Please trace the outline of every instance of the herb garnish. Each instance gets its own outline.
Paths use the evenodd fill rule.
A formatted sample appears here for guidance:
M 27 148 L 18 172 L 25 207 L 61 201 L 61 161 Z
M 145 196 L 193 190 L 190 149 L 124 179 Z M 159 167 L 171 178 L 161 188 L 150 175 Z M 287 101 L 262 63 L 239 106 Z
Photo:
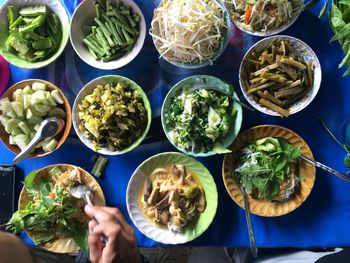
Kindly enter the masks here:
M 301 156 L 300 146 L 294 147 L 288 141 L 282 138 L 267 137 L 252 142 L 242 150 L 241 154 L 238 158 L 238 164 L 235 170 L 238 181 L 243 187 L 246 192 L 259 199 L 273 200 L 280 194 L 281 185 L 293 175 L 298 177 L 296 169 L 296 159 Z

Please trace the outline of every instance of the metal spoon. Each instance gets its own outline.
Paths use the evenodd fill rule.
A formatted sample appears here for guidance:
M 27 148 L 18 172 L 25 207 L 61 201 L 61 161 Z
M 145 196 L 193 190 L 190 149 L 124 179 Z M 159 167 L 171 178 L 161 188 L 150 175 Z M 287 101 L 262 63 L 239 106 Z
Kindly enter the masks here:
M 247 199 L 247 194 L 242 186 L 238 180 L 233 174 L 234 171 L 232 170 L 230 171 L 231 177 L 233 177 L 234 178 L 237 185 L 242 195 L 244 202 L 244 207 L 246 219 L 247 226 L 248 230 L 250 246 L 251 251 L 254 258 L 257 258 L 258 256 L 258 249 L 256 245 L 256 242 L 254 233 L 251 220 L 251 216 L 248 198 Z
M 241 192 L 244 202 L 244 207 L 247 225 L 249 237 L 250 247 L 253 257 L 256 258 L 258 257 L 258 249 L 256 245 L 256 242 L 254 233 L 251 220 L 251 215 L 250 210 L 249 203 L 246 192 L 245 191 L 242 187 L 242 186 L 238 184 L 238 186 Z
M 92 206 L 92 203 L 90 198 L 93 191 L 91 188 L 85 185 L 77 185 L 72 188 L 71 191 L 72 196 L 78 199 L 82 199 L 90 206 Z M 101 240 L 104 245 L 108 242 L 108 238 L 104 236 L 100 236 Z M 99 223 L 99 222 L 94 216 L 93 219 L 98 225 Z
M 63 128 L 65 124 L 64 120 L 62 118 L 58 117 L 51 117 L 46 119 L 41 123 L 41 124 L 35 135 L 29 144 L 13 159 L 13 163 L 18 163 L 22 160 L 41 142 L 48 138 L 56 136 Z
M 346 176 L 346 175 L 339 172 L 317 161 L 311 159 L 303 155 L 302 154 L 300 158 L 312 164 L 316 167 L 320 168 L 348 182 L 350 182 L 350 177 Z

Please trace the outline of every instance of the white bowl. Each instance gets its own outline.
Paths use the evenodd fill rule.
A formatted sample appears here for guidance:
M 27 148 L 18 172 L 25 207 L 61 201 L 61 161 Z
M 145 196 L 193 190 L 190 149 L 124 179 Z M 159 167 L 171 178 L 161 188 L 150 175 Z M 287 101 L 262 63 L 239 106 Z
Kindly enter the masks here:
M 216 214 L 218 203 L 218 196 L 216 184 L 212 176 L 206 167 L 198 161 L 193 158 L 181 153 L 175 152 L 162 152 L 164 153 L 157 154 L 149 158 L 139 165 L 134 172 L 129 181 L 126 193 L 126 203 L 129 215 L 134 224 L 144 235 L 153 240 L 165 244 L 182 244 L 194 240 L 205 232 L 211 224 Z M 182 230 L 182 232 L 174 232 L 165 227 L 158 227 L 152 224 L 145 215 L 141 207 L 140 200 L 145 183 L 147 179 L 151 174 L 153 170 L 162 167 L 166 167 L 172 164 L 181 164 L 185 166 L 187 170 L 196 176 L 204 190 L 206 201 L 206 208 L 197 218 L 193 218 Z
M 92 150 L 101 154 L 108 155 L 118 155 L 126 153 L 137 147 L 143 140 L 146 136 L 149 130 L 152 116 L 151 111 L 151 107 L 146 94 L 144 92 L 140 86 L 133 81 L 125 77 L 120 76 L 116 75 L 105 75 L 97 78 L 91 81 L 84 86 L 78 94 L 74 102 L 72 110 L 72 119 L 73 125 L 75 132 L 81 141 L 85 145 Z M 111 82 L 115 82 L 118 81 L 122 81 L 128 84 L 131 89 L 138 91 L 143 99 L 145 110 L 146 108 L 148 121 L 146 127 L 142 134 L 130 145 L 124 149 L 119 151 L 112 151 L 106 147 L 96 151 L 93 146 L 93 142 L 87 138 L 80 132 L 79 125 L 79 105 L 84 98 L 88 95 L 91 94 L 98 84 L 103 85 Z
M 5 25 L 6 28 L 8 24 L 7 17 L 7 7 L 12 5 L 18 8 L 29 6 L 40 5 L 46 5 L 59 17 L 61 24 L 62 33 L 62 37 L 60 45 L 56 52 L 43 60 L 34 62 L 30 62 L 25 60 L 20 57 L 15 53 L 9 52 L 4 46 L 4 41 L 5 34 L 8 34 L 8 30 L 4 31 L 4 28 L 1 27 L 0 32 L 0 41 L 3 41 L 0 45 L 0 52 L 5 59 L 10 63 L 18 67 L 22 68 L 35 69 L 44 67 L 55 61 L 62 53 L 64 50 L 68 41 L 69 36 L 69 18 L 66 10 L 61 1 L 43 0 L 7 0 L 2 6 L 0 3 L 0 25 Z
M 312 49 L 308 45 L 302 41 L 296 38 L 289 36 L 283 35 L 279 35 L 266 38 L 258 42 L 251 47 L 244 56 L 240 65 L 239 74 L 239 81 L 242 93 L 246 99 L 254 108 L 263 113 L 274 116 L 282 116 L 276 112 L 261 105 L 254 100 L 253 96 L 249 95 L 246 91 L 245 80 L 245 62 L 252 52 L 260 52 L 269 46 L 272 42 L 276 41 L 285 40 L 289 41 L 292 47 L 298 50 L 299 55 L 307 62 L 311 61 L 314 67 L 314 77 L 313 86 L 305 96 L 301 99 L 293 104 L 289 109 L 290 115 L 291 115 L 300 111 L 309 105 L 316 96 L 319 90 L 321 83 L 322 75 L 321 66 L 319 61 L 316 55 Z
M 300 7 L 294 14 L 290 20 L 286 23 L 275 29 L 263 31 L 253 31 L 249 30 L 247 26 L 246 26 L 241 22 L 237 19 L 232 19 L 232 15 L 231 17 L 231 21 L 242 31 L 248 34 L 261 37 L 265 37 L 275 35 L 287 29 L 291 26 L 293 25 L 300 15 L 302 11 L 304 4 L 304 0 L 299 0 L 299 3 Z M 227 1 L 225 1 L 228 11 L 230 14 L 230 10 L 228 6 Z
M 75 51 L 80 58 L 85 62 L 91 66 L 100 69 L 107 70 L 111 70 L 123 67 L 133 60 L 138 54 L 141 50 L 144 43 L 146 32 L 146 24 L 145 19 L 142 12 L 135 2 L 131 0 L 121 0 L 125 5 L 130 6 L 133 10 L 133 12 L 137 13 L 140 17 L 140 22 L 139 35 L 137 40 L 132 50 L 121 57 L 111 61 L 105 62 L 98 61 L 91 55 L 89 51 L 83 43 L 83 40 L 85 37 L 83 30 L 83 26 L 91 25 L 95 24 L 93 19 L 96 17 L 96 12 L 94 4 L 94 0 L 84 0 L 76 9 L 72 16 L 70 28 L 70 37 L 71 43 Z M 111 0 L 112 4 L 117 2 L 120 0 Z

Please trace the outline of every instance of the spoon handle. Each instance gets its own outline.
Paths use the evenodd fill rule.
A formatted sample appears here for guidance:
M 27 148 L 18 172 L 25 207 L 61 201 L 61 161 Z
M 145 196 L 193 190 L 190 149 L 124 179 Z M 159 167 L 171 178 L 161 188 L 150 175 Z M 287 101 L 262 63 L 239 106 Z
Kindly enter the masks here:
M 13 163 L 16 164 L 23 160 L 35 147 L 38 143 L 42 141 L 43 138 L 41 137 L 39 133 L 36 133 L 36 134 L 32 140 L 13 160 Z
M 316 166 L 317 167 L 322 169 L 344 180 L 348 182 L 350 182 L 350 177 L 346 176 L 346 175 L 339 172 L 321 163 L 311 159 L 303 155 L 301 155 L 301 158 L 306 161 Z
M 240 187 L 239 186 L 242 196 L 243 196 L 246 220 L 247 224 L 248 232 L 249 236 L 250 246 L 251 251 L 254 258 L 257 258 L 258 254 L 258 249 L 256 245 L 256 242 L 254 233 L 251 220 L 251 217 L 249 204 L 246 192 Z
M 87 192 L 84 198 L 86 203 L 90 206 L 92 206 L 92 201 L 91 203 L 90 197 L 88 193 Z M 102 245 L 106 245 L 108 241 L 108 238 L 106 236 L 102 235 L 101 237 L 100 235 L 101 242 L 104 244 Z M 93 219 L 98 225 L 99 223 L 99 222 L 94 216 Z

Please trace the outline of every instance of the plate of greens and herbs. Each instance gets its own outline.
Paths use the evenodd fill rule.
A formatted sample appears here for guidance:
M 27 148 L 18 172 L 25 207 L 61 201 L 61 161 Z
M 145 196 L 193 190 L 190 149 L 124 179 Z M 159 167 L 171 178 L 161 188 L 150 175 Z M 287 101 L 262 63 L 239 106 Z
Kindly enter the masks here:
M 16 0 L 9 0 L 1 7 L 0 14 L 0 52 L 4 57 L 8 61 L 12 64 L 19 67 L 32 69 L 39 68 L 46 66 L 58 58 L 63 51 L 68 41 L 69 35 L 69 20 L 68 15 L 63 5 L 60 1 L 39 0 L 30 0 L 26 1 Z
M 187 154 L 194 156 L 208 156 L 220 153 L 225 153 L 231 151 L 227 149 L 236 137 L 240 129 L 242 121 L 242 108 L 235 92 L 233 86 L 215 77 L 204 75 L 200 75 L 187 78 L 179 82 L 170 90 L 165 99 L 162 108 L 161 117 L 163 129 L 170 142 L 179 150 Z
M 81 168 L 72 165 L 64 164 L 58 164 L 45 167 L 28 174 L 23 182 L 24 186 L 21 192 L 18 203 L 18 211 L 15 212 L 7 225 L 7 229 L 16 233 L 20 231 L 25 230 L 34 243 L 49 251 L 59 253 L 70 253 L 79 249 L 86 251 L 88 250 L 87 236 L 89 219 L 84 211 L 85 202 L 81 199 L 77 199 L 71 195 L 71 188 L 77 185 L 86 185 L 92 189 L 92 193 L 91 200 L 94 205 L 105 205 L 105 200 L 102 190 L 96 180 L 87 172 Z
M 251 213 L 258 215 L 267 217 L 284 215 L 298 208 L 306 199 L 312 190 L 315 179 L 315 167 L 300 158 L 301 154 L 313 160 L 313 155 L 310 149 L 303 139 L 290 130 L 280 126 L 266 125 L 261 125 L 247 130 L 240 134 L 230 148 L 232 152 L 225 155 L 222 170 L 224 183 L 227 190 L 232 199 L 240 206 L 244 209 L 244 201 L 239 188 L 240 185 L 246 193 L 249 199 Z
M 97 78 L 86 84 L 76 97 L 73 107 L 73 126 L 79 138 L 86 146 L 95 151 L 107 155 L 118 155 L 130 151 L 139 145 L 147 135 L 151 122 L 151 108 L 147 96 L 140 86 L 130 79 L 121 76 L 113 75 L 108 75 Z

